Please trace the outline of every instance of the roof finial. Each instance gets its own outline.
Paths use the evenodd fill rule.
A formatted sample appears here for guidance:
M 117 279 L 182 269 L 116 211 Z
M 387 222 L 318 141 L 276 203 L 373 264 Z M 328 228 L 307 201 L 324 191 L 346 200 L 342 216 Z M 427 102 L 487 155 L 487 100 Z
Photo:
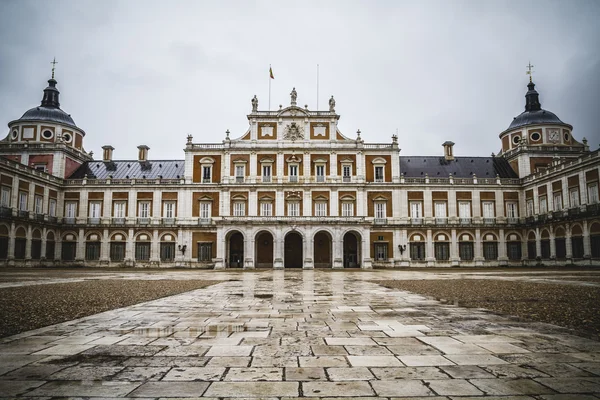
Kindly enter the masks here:
M 528 75 L 529 75 L 530 81 L 531 84 L 532 82 L 532 75 L 533 71 L 532 70 L 534 66 L 530 64 L 532 63 L 530 61 L 529 64 L 525 67 L 529 70 L 525 73 Z
M 52 70 L 52 79 L 54 79 L 55 65 L 55 64 L 59 63 L 57 62 L 56 61 L 54 56 L 53 62 L 50 63 L 53 65 Z

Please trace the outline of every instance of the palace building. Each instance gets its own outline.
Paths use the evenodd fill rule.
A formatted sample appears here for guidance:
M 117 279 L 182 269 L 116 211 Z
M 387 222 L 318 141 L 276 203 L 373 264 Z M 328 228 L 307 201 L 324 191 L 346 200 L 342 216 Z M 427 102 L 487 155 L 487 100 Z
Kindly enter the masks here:
M 102 160 L 96 160 L 84 148 L 86 133 L 60 106 L 56 79 L 52 76 L 39 104 L 8 124 L 8 136 L 0 142 L 0 266 L 69 266 L 235 268 L 387 268 L 420 266 L 591 265 L 600 263 L 600 208 L 598 204 L 599 151 L 590 151 L 586 141 L 553 113 L 542 109 L 534 83 L 529 81 L 524 111 L 512 120 L 506 129 L 498 126 L 500 153 L 494 156 L 454 157 L 453 141 L 444 142 L 438 156 L 401 156 L 397 135 L 388 143 L 368 143 L 359 132 L 350 136 L 338 129 L 339 117 L 332 96 L 327 111 L 298 107 L 296 89 L 290 95 L 290 104 L 275 111 L 260 111 L 256 96 L 252 99 L 248 130 L 230 138 L 229 130 L 221 143 L 198 143 L 188 135 L 182 160 L 151 159 L 148 146 L 140 145 L 137 160 L 113 160 L 113 146 L 103 146 Z

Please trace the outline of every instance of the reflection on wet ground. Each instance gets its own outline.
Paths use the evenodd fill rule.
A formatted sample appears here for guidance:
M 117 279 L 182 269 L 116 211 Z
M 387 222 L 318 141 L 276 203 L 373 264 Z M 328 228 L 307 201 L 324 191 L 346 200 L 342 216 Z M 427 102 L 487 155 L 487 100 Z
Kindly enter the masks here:
M 396 279 L 499 279 L 553 282 L 572 285 L 599 285 L 600 272 L 592 271 L 430 271 L 417 270 L 331 271 L 171 271 L 149 272 L 116 271 L 69 275 L 33 270 L 29 273 L 1 271 L 2 287 L 98 279 L 205 279 L 226 281 L 213 286 L 32 331 L 0 340 L 0 396 L 29 398 L 54 397 L 209 398 L 360 398 L 394 398 L 427 397 L 443 399 L 509 396 L 520 399 L 593 398 L 600 393 L 600 342 L 572 335 L 568 331 L 551 325 L 520 322 L 482 310 L 461 308 L 408 292 L 388 289 L 369 281 Z

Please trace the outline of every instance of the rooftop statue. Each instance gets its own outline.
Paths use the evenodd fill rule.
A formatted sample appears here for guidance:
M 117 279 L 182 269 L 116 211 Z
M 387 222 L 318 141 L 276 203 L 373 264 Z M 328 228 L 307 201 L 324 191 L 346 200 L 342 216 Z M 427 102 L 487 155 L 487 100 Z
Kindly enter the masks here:
M 255 94 L 252 100 L 251 99 L 252 107 L 252 112 L 257 112 L 258 104 L 258 100 L 256 95 Z
M 296 106 L 297 102 L 297 93 L 294 87 L 291 93 L 290 92 L 291 100 L 291 104 L 292 106 Z
M 329 100 L 329 111 L 331 112 L 335 112 L 335 107 L 336 103 L 333 94 Z

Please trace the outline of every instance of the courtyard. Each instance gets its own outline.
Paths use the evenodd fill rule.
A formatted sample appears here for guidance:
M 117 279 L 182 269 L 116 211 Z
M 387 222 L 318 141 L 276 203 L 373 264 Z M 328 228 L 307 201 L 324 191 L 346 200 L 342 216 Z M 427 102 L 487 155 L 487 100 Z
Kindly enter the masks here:
M 36 300 L 49 308 L 63 307 L 65 321 L 0 338 L 0 398 L 242 398 L 291 399 L 300 397 L 319 398 L 400 398 L 461 399 L 477 398 L 522 399 L 598 399 L 600 395 L 600 344 L 597 333 L 597 295 L 600 284 L 600 270 L 551 269 L 353 270 L 263 270 L 247 271 L 51 269 L 14 269 L 0 271 L 0 295 L 3 309 L 8 309 L 8 290 L 19 296 L 24 315 Z M 129 299 L 118 309 L 113 301 L 92 307 L 83 300 L 69 298 L 70 289 L 93 298 L 147 295 Z M 87 316 L 70 320 L 71 307 Z M 45 299 L 44 288 L 64 302 Z M 496 308 L 494 303 L 517 304 L 507 308 Z M 550 315 L 552 325 L 537 314 Z

